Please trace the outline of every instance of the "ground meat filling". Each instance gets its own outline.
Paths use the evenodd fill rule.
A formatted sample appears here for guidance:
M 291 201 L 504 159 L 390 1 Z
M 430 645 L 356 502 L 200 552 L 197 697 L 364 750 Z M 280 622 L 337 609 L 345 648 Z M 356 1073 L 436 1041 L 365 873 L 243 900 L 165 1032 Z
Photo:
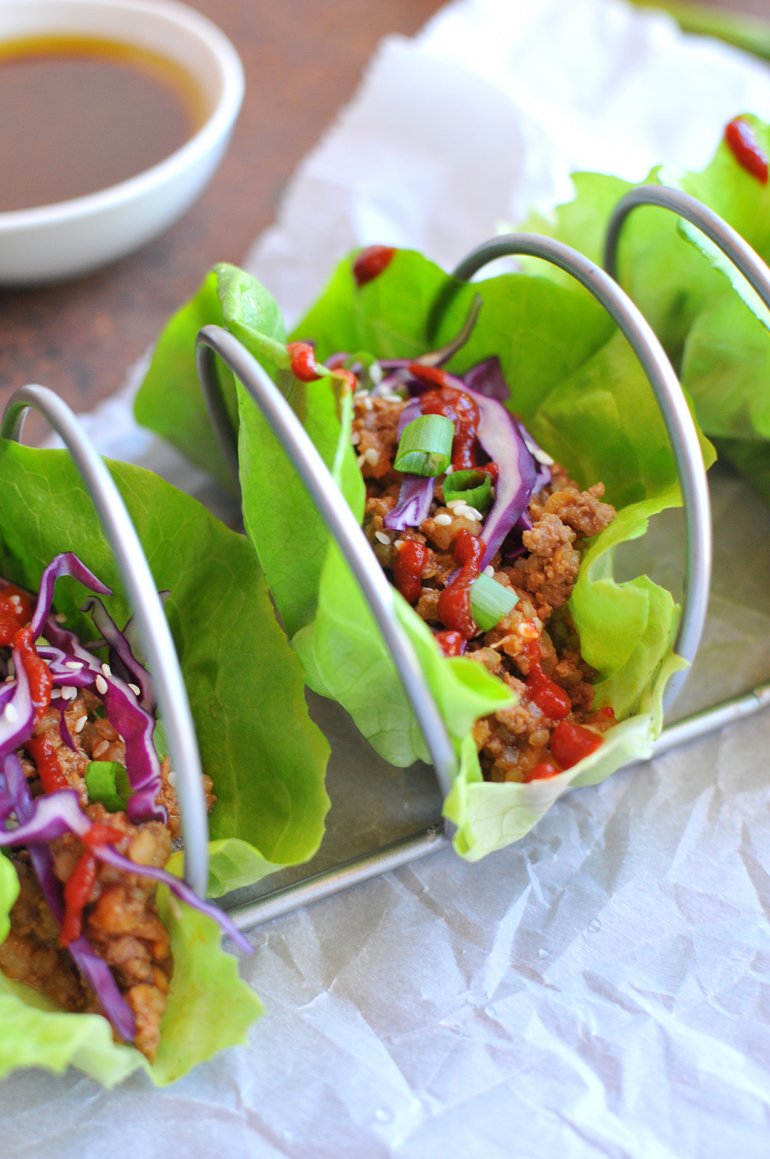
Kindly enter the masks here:
M 173 964 L 168 935 L 158 915 L 155 883 L 99 862 L 95 880 L 83 912 L 83 931 L 93 949 L 110 965 L 119 988 L 135 1016 L 137 1031 L 134 1045 L 152 1061 L 158 1048 L 161 1018 L 165 1009 Z M 34 737 L 46 736 L 69 786 L 78 791 L 85 815 L 95 824 L 106 824 L 122 834 L 114 849 L 139 864 L 161 868 L 167 861 L 180 828 L 173 773 L 166 759 L 161 763 L 162 785 L 160 800 L 168 807 L 168 824 L 154 821 L 132 824 L 123 812 L 108 812 L 103 805 L 89 803 L 84 777 L 90 760 L 125 762 L 125 743 L 104 715 L 100 700 L 84 688 L 68 704 L 63 717 L 75 747 L 74 751 L 62 740 L 59 708 L 50 707 L 35 725 Z M 24 849 L 10 853 L 20 880 L 20 894 L 11 911 L 11 931 L 0 947 L 0 968 L 10 978 L 21 981 L 48 995 L 62 1009 L 73 1012 L 99 1012 L 100 1005 L 59 940 L 60 930 L 49 909 Z M 51 842 L 55 873 L 63 884 L 68 880 L 85 847 L 73 833 Z M 24 747 L 19 753 L 33 796 L 41 791 L 36 766 Z M 209 779 L 204 779 L 208 808 L 214 803 Z
M 526 781 L 560 772 L 551 747 L 555 730 L 570 723 L 600 735 L 615 722 L 610 708 L 593 709 L 595 672 L 581 659 L 579 643 L 567 606 L 588 540 L 600 533 L 614 519 L 615 509 L 603 501 L 603 483 L 582 490 L 559 465 L 553 465 L 550 484 L 531 498 L 528 511 L 533 526 L 522 534 L 523 551 L 513 560 L 496 555 L 487 570 L 499 584 L 513 589 L 519 598 L 515 606 L 492 630 L 469 639 L 465 654 L 481 663 L 517 694 L 516 704 L 478 721 L 473 731 L 483 772 L 489 781 Z M 438 612 L 440 594 L 457 566 L 453 545 L 461 531 L 480 537 L 484 518 L 464 504 L 445 505 L 440 478 L 436 480 L 430 513 L 419 527 L 390 532 L 383 521 L 398 499 L 401 477 L 392 467 L 398 445 L 397 428 L 404 401 L 359 392 L 356 396 L 352 437 L 367 490 L 364 530 L 382 567 L 393 579 L 398 556 L 407 541 L 415 540 L 424 547 L 415 610 L 438 634 L 442 627 Z

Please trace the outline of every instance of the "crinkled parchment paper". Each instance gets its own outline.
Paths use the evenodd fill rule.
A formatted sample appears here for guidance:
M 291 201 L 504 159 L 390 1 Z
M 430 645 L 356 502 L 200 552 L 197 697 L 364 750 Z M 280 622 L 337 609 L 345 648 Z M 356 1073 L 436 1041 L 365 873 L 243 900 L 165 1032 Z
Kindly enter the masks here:
M 111 1094 L 74 1074 L 60 1078 L 24 1071 L 2 1086 L 3 1155 L 67 1158 L 106 1154 L 355 1157 L 516 1156 L 759 1157 L 770 1151 L 770 948 L 766 911 L 770 895 L 770 717 L 762 714 L 648 763 L 619 772 L 602 786 L 573 792 L 520 844 L 471 867 L 448 850 L 254 931 L 255 954 L 242 968 L 268 1007 L 248 1046 L 220 1057 L 162 1093 L 135 1076 Z M 316 293 L 336 259 L 353 244 L 379 242 L 416 246 L 448 264 L 534 202 L 543 208 L 569 193 L 568 173 L 574 167 L 598 167 L 639 179 L 653 162 L 705 162 L 727 118 L 746 108 L 770 116 L 770 72 L 714 43 L 684 39 L 667 19 L 604 0 L 471 0 L 448 7 L 413 41 L 393 37 L 380 47 L 352 104 L 300 168 L 275 227 L 259 240 L 247 260 L 293 318 Z M 706 644 L 678 709 L 686 712 L 770 677 L 770 514 L 735 478 L 714 477 L 717 566 Z M 436 805 L 429 774 L 378 767 L 338 714 L 322 709 L 335 740 L 332 839 L 326 857 L 406 831 Z M 90 427 L 105 451 L 146 462 L 213 501 L 202 480 L 129 424 L 128 391 L 91 416 Z M 680 574 L 680 526 L 673 516 L 658 525 L 642 549 L 658 576 Z

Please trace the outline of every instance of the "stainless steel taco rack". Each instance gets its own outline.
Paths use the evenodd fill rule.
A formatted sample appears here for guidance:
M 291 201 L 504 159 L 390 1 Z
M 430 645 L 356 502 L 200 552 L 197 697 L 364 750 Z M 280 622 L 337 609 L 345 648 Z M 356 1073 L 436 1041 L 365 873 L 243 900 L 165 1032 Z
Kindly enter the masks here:
M 44 417 L 66 445 L 86 485 L 113 552 L 132 607 L 155 685 L 166 731 L 170 759 L 176 772 L 184 846 L 184 872 L 187 883 L 203 897 L 206 893 L 208 877 L 208 825 L 197 740 L 186 690 L 173 640 L 151 572 L 135 529 L 112 476 L 72 411 L 54 391 L 38 385 L 28 385 L 15 392 L 6 406 L 0 426 L 0 436 L 20 442 L 25 418 L 31 408 Z
M 631 189 L 617 203 L 611 215 L 606 235 L 604 255 L 604 267 L 612 278 L 618 280 L 618 252 L 622 229 L 633 209 L 644 206 L 666 209 L 695 226 L 715 245 L 721 250 L 757 293 L 766 307 L 770 310 L 770 271 L 765 263 L 740 234 L 711 209 L 687 193 L 667 186 L 643 185 Z
M 606 272 L 574 249 L 541 235 L 513 234 L 491 240 L 472 252 L 454 271 L 455 277 L 465 282 L 489 262 L 512 254 L 540 257 L 573 275 L 607 310 L 631 344 L 653 388 L 672 446 L 686 513 L 685 597 L 676 651 L 689 662 L 695 657 L 705 621 L 711 572 L 711 528 L 709 495 L 697 433 L 672 366 L 652 329 L 631 300 Z M 217 438 L 231 466 L 237 465 L 236 437 L 221 395 L 214 354 L 222 358 L 263 412 L 311 494 L 364 591 L 393 656 L 432 757 L 438 740 L 440 753 L 452 746 L 430 693 L 414 666 L 411 646 L 398 626 L 393 613 L 393 591 L 376 563 L 362 530 L 347 508 L 330 500 L 337 492 L 333 479 L 298 419 L 268 375 L 243 345 L 222 327 L 205 327 L 199 335 L 198 360 L 199 376 Z M 427 830 L 251 900 L 238 903 L 229 911 L 244 928 L 252 927 L 443 847 L 449 835 L 445 819 L 439 818 Z M 670 706 L 687 672 L 683 672 L 669 682 L 666 704 Z M 443 796 L 447 793 L 447 778 L 443 769 L 435 768 Z M 454 754 L 445 767 L 454 767 Z
M 412 647 L 397 620 L 393 593 L 348 506 L 334 501 L 336 485 L 297 417 L 259 363 L 226 329 L 207 326 L 198 337 L 198 370 L 214 430 L 236 479 L 236 440 L 220 392 L 216 369 L 217 357 L 228 365 L 261 410 L 309 491 L 361 587 L 386 642 L 421 729 L 442 797 L 448 793 L 456 767 L 455 753 L 436 704 L 422 678 Z M 45 415 L 70 450 L 92 495 L 136 614 L 168 733 L 170 755 L 178 774 L 188 882 L 205 893 L 207 824 L 200 780 L 200 762 L 188 702 L 168 626 L 135 532 L 113 480 L 69 409 L 51 392 L 33 385 L 15 393 L 6 411 L 0 433 L 18 440 L 24 415 L 31 406 Z M 653 330 L 614 278 L 582 254 L 549 238 L 528 234 L 510 234 L 481 245 L 457 266 L 454 277 L 465 282 L 489 262 L 508 255 L 539 257 L 574 276 L 610 314 L 631 345 L 653 389 L 670 438 L 684 503 L 686 534 L 684 600 L 676 651 L 688 661 L 694 660 L 705 620 L 711 572 L 711 529 L 709 494 L 697 435 L 675 373 Z M 447 847 L 451 834 L 444 819 L 439 817 L 417 832 L 317 872 L 305 865 L 305 877 L 266 891 L 242 891 L 223 902 L 238 925 L 245 930 Z M 666 727 L 654 747 L 653 757 L 770 705 L 769 683 Z M 712 239 L 725 247 L 768 304 L 770 279 L 762 262 L 720 219 L 710 221 L 702 216 L 715 235 Z M 635 203 L 628 197 L 617 208 L 607 240 L 608 262 L 612 262 L 622 221 Z M 665 703 L 668 710 L 685 677 L 682 673 L 669 683 Z M 691 205 L 667 206 L 687 217 Z

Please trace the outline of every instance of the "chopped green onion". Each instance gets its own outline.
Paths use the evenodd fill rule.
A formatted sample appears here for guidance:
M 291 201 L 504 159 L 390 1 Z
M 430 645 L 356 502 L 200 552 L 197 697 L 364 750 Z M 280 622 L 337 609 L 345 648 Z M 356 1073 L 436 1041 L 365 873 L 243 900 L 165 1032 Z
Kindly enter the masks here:
M 484 471 L 471 469 L 455 471 L 446 477 L 443 484 L 444 500 L 446 504 L 454 501 L 461 500 L 481 513 L 485 513 L 492 501 L 492 483 L 490 475 Z
M 126 768 L 118 762 L 110 761 L 90 761 L 86 768 L 85 781 L 90 803 L 101 803 L 110 812 L 122 811 L 126 809 L 131 793 L 131 789 Z
M 442 415 L 429 414 L 417 417 L 405 427 L 402 433 L 394 464 L 395 470 L 426 477 L 434 477 L 443 473 L 450 464 L 452 445 L 454 434 L 454 422 Z
M 503 617 L 507 615 L 518 602 L 519 598 L 515 591 L 501 584 L 483 572 L 473 583 L 470 588 L 470 605 L 472 618 L 481 631 L 486 632 L 495 627 Z

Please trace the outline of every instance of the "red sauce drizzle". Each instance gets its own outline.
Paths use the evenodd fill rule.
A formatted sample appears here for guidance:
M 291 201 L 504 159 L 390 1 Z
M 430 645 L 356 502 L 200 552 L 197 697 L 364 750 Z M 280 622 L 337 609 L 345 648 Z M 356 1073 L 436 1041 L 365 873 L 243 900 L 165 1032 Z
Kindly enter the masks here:
M 396 252 L 395 247 L 380 245 L 373 245 L 359 252 L 353 263 L 353 275 L 356 282 L 359 287 L 364 285 L 378 277 L 389 265 Z
M 562 769 L 570 768 L 600 747 L 603 742 L 602 736 L 580 725 L 570 721 L 563 720 L 555 727 L 551 740 L 551 751 L 554 758 Z
M 526 679 L 526 684 L 530 700 L 548 717 L 553 720 L 561 720 L 570 713 L 572 705 L 568 693 L 548 676 L 542 669 L 540 648 L 538 642 L 533 640 L 529 642 L 527 648 L 530 666 L 529 673 Z
M 80 856 L 70 876 L 64 885 L 64 897 L 65 907 L 60 930 L 60 945 L 67 946 L 81 936 L 83 921 L 83 911 L 96 881 L 97 867 L 96 856 L 87 848 Z
M 35 764 L 45 794 L 70 787 L 59 761 L 56 747 L 49 736 L 41 735 L 27 740 L 24 745 Z
M 36 721 L 40 719 L 50 703 L 53 680 L 49 666 L 38 654 L 33 642 L 32 628 L 28 626 L 17 630 L 14 637 L 14 645 L 21 654 L 22 661 L 30 686 L 30 693 L 34 709 L 34 717 Z
M 763 185 L 768 183 L 768 159 L 758 142 L 752 127 L 745 121 L 740 118 L 735 118 L 727 124 L 724 135 L 726 143 L 741 167 L 759 180 Z
M 470 469 L 477 467 L 477 454 L 479 411 L 477 403 L 469 394 L 446 384 L 446 375 L 440 369 L 413 362 L 408 369 L 412 375 L 421 380 L 437 384 L 438 388 L 427 392 L 420 397 L 422 414 L 438 414 L 450 419 L 456 425 L 452 448 L 452 465 L 455 470 Z
M 441 592 L 438 603 L 438 617 L 448 630 L 459 632 L 464 639 L 470 639 L 478 630 L 471 614 L 470 605 L 470 586 L 480 573 L 480 566 L 484 548 L 484 544 L 467 530 L 463 528 L 458 532 L 453 545 L 454 557 L 459 566 L 459 570 L 448 586 Z
M 15 635 L 18 629 L 29 622 L 33 613 L 32 601 L 29 595 L 14 585 L 8 585 L 0 589 L 0 646 L 10 647 L 13 643 Z
M 321 376 L 318 372 L 314 349 L 309 343 L 297 342 L 287 343 L 286 349 L 290 357 L 291 370 L 295 377 L 304 382 L 317 381 Z
M 60 943 L 65 947 L 81 935 L 83 923 L 83 911 L 89 900 L 97 875 L 97 859 L 92 849 L 97 846 L 116 844 L 124 835 L 117 829 L 105 824 L 94 824 L 82 839 L 86 846 L 64 886 L 65 909 L 60 930 Z
M 425 545 L 415 540 L 408 539 L 403 541 L 402 546 L 398 549 L 394 566 L 394 582 L 397 589 L 408 602 L 413 605 L 419 600 L 422 589 L 422 571 L 429 557 L 429 550 Z

